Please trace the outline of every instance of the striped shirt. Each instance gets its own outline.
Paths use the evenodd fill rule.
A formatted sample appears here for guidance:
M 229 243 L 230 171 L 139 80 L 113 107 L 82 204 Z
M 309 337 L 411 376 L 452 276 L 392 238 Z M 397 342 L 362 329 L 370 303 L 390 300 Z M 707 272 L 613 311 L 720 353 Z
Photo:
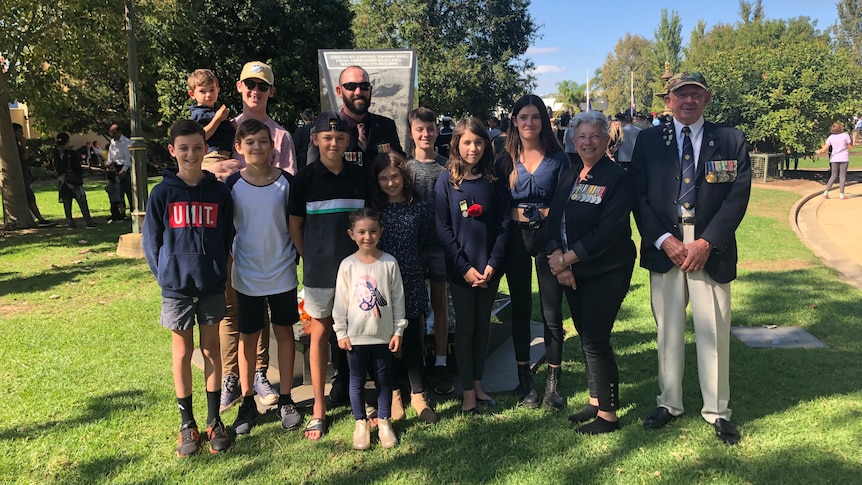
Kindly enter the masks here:
M 367 191 L 367 182 L 364 169 L 346 162 L 341 172 L 335 175 L 318 160 L 300 169 L 291 185 L 289 208 L 289 215 L 304 218 L 303 237 L 303 286 L 315 288 L 334 288 L 339 264 L 345 258 L 356 251 L 357 247 L 347 234 L 349 214 L 354 210 L 365 206 Z

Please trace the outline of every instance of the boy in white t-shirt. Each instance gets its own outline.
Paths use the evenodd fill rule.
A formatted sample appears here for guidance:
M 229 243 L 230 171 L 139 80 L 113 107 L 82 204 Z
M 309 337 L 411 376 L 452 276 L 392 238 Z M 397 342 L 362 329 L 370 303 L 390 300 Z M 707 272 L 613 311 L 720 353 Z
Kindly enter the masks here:
M 288 204 L 293 176 L 270 164 L 273 141 L 269 127 L 260 120 L 248 119 L 237 127 L 235 150 L 244 156 L 246 163 L 244 168 L 227 179 L 234 205 L 234 223 L 236 234 L 232 249 L 234 258 L 231 275 L 231 283 L 236 293 L 237 309 L 237 327 L 240 334 L 238 362 L 242 401 L 233 427 L 238 435 L 250 433 L 258 415 L 254 385 L 257 343 L 264 326 L 269 326 L 265 318 L 267 306 L 277 343 L 280 381 L 280 395 L 278 399 L 278 415 L 284 429 L 292 430 L 300 428 L 302 419 L 291 398 L 295 352 L 293 326 L 299 319 L 297 303 L 297 252 L 290 236 L 288 222 Z

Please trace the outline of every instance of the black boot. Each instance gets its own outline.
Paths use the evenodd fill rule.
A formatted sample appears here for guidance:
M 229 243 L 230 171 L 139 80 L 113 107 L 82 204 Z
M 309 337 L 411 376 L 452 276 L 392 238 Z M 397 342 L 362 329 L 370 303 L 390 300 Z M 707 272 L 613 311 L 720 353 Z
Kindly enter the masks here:
M 521 400 L 520 404 L 528 408 L 536 408 L 541 404 L 536 390 L 532 372 L 529 364 L 518 364 L 518 376 L 519 382 L 518 391 L 520 394 Z
M 547 373 L 545 395 L 543 401 L 545 408 L 554 411 L 560 411 L 565 405 L 565 401 L 559 394 L 560 389 L 561 371 L 560 367 L 555 368 L 549 366 Z

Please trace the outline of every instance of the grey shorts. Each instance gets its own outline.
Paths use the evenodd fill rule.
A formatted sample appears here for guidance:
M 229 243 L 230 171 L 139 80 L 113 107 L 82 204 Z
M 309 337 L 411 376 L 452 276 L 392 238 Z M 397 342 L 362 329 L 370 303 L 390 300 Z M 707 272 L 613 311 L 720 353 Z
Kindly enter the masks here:
M 321 319 L 331 317 L 334 302 L 335 288 L 318 288 L 304 287 L 304 310 L 309 316 L 315 319 Z
M 217 325 L 224 317 L 226 313 L 226 303 L 224 292 L 200 297 L 192 297 L 176 298 L 162 297 L 161 316 L 161 325 L 171 330 L 181 331 L 192 329 L 196 322 L 200 325 Z
M 426 278 L 432 281 L 445 282 L 447 278 L 446 273 L 446 268 L 444 252 L 441 248 L 437 250 L 424 251 L 420 255 L 420 259 L 422 263 Z

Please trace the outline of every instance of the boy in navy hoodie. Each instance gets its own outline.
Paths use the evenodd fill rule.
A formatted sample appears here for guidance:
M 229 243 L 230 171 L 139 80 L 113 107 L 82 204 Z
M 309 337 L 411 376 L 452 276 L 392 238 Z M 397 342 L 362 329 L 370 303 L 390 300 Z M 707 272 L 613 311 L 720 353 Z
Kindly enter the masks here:
M 227 258 L 232 242 L 233 205 L 229 189 L 211 173 L 202 171 L 201 165 L 207 149 L 203 127 L 191 120 L 179 120 L 171 126 L 169 152 L 177 161 L 178 169 L 165 168 L 163 181 L 153 188 L 148 201 L 143 232 L 143 247 L 147 261 L 162 290 L 161 324 L 172 331 L 172 362 L 174 384 L 181 417 L 177 454 L 181 458 L 199 453 L 201 438 L 193 415 L 191 358 L 194 347 L 194 323 L 198 322 L 207 393 L 207 418 L 206 437 L 209 441 L 211 454 L 226 451 L 232 446 L 234 438 L 218 417 L 221 386 L 221 360 L 218 325 L 225 313 L 225 284 L 227 277 Z

